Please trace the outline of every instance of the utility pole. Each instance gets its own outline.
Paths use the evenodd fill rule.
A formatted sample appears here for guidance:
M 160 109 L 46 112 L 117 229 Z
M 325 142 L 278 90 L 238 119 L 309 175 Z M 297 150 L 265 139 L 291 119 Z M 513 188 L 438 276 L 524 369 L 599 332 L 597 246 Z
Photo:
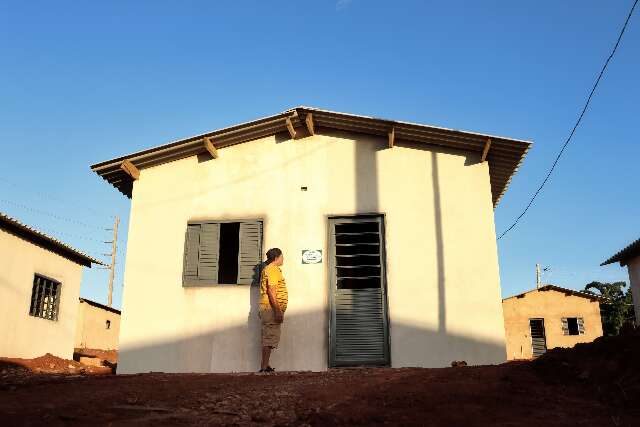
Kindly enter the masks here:
M 536 266 L 536 289 L 538 289 L 540 287 L 541 279 L 540 264 L 537 263 Z
M 116 258 L 117 249 L 118 229 L 119 221 L 119 216 L 116 216 L 115 218 L 113 230 L 114 233 L 112 242 L 111 263 L 109 267 L 110 272 L 109 276 L 108 289 L 108 306 L 110 307 L 112 306 L 113 288 L 113 283 L 114 279 Z

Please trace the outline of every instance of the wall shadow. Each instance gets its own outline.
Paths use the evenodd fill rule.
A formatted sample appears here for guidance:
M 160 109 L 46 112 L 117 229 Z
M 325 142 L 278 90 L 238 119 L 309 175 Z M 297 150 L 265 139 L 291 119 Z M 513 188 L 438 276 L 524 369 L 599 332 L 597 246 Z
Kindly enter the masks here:
M 254 372 L 259 369 L 260 357 L 260 327 L 259 320 L 255 314 L 250 322 L 254 330 L 247 332 L 247 325 L 239 325 L 220 330 L 211 330 L 194 336 L 174 338 L 138 346 L 123 344 L 120 350 L 117 373 L 122 374 L 149 372 L 183 373 L 194 372 Z M 500 363 L 505 361 L 505 347 L 497 343 L 419 327 L 404 323 L 392 323 L 392 336 L 391 367 L 425 367 L 434 368 L 450 366 L 453 360 L 464 360 L 471 365 Z M 317 320 L 319 316 L 325 316 L 326 312 L 312 311 L 285 316 L 280 347 L 273 352 L 272 366 L 279 371 L 296 370 L 322 371 L 327 369 L 326 352 L 328 337 L 324 329 L 307 338 L 307 345 L 298 345 L 299 335 L 306 325 Z M 253 353 L 249 354 L 238 346 L 246 342 L 246 337 L 255 341 L 251 347 Z
M 372 213 L 378 213 L 379 209 L 379 194 L 377 156 L 378 152 L 387 148 L 386 140 L 380 139 L 367 138 L 363 140 L 357 140 L 354 142 L 355 192 L 355 205 L 357 214 Z
M 473 153 L 466 151 L 422 143 L 402 140 L 397 140 L 394 146 L 410 149 L 430 152 L 429 164 L 425 166 L 431 170 L 431 188 L 434 210 L 434 222 L 433 227 L 436 250 L 438 309 L 438 331 L 445 333 L 447 329 L 446 288 L 446 281 L 444 247 L 445 243 L 443 221 L 442 206 L 442 189 L 440 176 L 439 155 L 446 154 L 464 157 L 464 166 L 471 166 L 479 163 L 479 154 Z M 412 187 L 410 191 L 416 190 Z
M 432 150 L 431 155 L 432 186 L 434 211 L 434 226 L 436 243 L 438 288 L 438 329 L 441 333 L 446 331 L 446 293 L 444 267 L 444 244 L 441 205 L 440 185 L 437 153 Z
M 266 261 L 264 261 L 254 266 L 252 280 L 249 292 L 249 311 L 247 319 L 247 325 L 251 333 L 250 338 L 253 342 L 257 342 L 261 340 L 261 321 L 259 317 L 260 295 L 260 282 L 262 271 L 267 265 Z

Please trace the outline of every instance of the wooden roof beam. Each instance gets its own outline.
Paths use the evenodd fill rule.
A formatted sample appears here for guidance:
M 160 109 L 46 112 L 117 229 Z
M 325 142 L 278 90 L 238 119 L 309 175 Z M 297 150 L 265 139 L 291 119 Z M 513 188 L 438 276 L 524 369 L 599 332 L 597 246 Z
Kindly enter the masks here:
M 313 118 L 312 113 L 308 113 L 306 116 L 305 121 L 307 129 L 310 135 L 315 135 L 315 132 Z
M 286 126 L 291 138 L 291 139 L 295 139 L 296 135 L 296 133 L 292 123 L 291 119 L 287 117 L 285 121 L 286 122 Z
M 491 146 L 491 140 L 492 139 L 488 138 L 483 149 L 481 157 L 481 162 L 484 162 L 486 159 Z
M 389 148 L 393 148 L 395 143 L 395 127 L 392 127 L 388 134 L 388 146 Z
M 139 174 L 140 174 L 139 170 L 130 160 L 126 159 L 121 163 L 120 168 L 121 169 L 134 180 L 140 179 L 139 178 Z
M 208 153 L 212 156 L 213 160 L 218 158 L 218 153 L 216 148 L 209 137 L 204 137 L 203 139 L 204 147 Z

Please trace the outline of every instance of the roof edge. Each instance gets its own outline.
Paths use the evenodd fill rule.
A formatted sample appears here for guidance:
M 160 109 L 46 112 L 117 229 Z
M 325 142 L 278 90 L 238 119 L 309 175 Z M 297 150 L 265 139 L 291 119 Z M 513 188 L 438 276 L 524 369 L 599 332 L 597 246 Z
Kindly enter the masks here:
M 519 168 L 532 144 L 530 141 L 401 121 L 338 112 L 303 106 L 298 106 L 274 115 L 193 136 L 91 165 L 91 169 L 125 195 L 130 198 L 133 190 L 133 179 L 121 169 L 122 162 L 128 160 L 138 169 L 144 169 L 206 152 L 204 138 L 210 139 L 216 149 L 223 148 L 281 133 L 287 133 L 289 125 L 296 129 L 306 129 L 305 119 L 312 115 L 315 128 L 325 128 L 386 137 L 393 128 L 396 140 L 409 141 L 444 147 L 475 153 L 481 153 L 490 139 L 491 147 L 486 159 L 489 163 L 490 179 L 493 206 L 495 207 L 506 192 L 512 178 Z
M 546 291 L 553 290 L 563 293 L 592 300 L 596 300 L 600 302 L 606 301 L 606 298 L 598 295 L 566 288 L 551 284 L 546 284 L 539 287 L 501 299 L 504 301 L 509 300 L 515 298 L 520 298 L 530 293 L 542 291 Z
M 625 266 L 629 260 L 633 258 L 640 257 L 640 239 L 637 239 L 599 265 L 603 266 L 611 264 L 617 262 L 619 262 L 621 266 Z
M 56 253 L 78 264 L 91 268 L 91 264 L 105 265 L 104 263 L 78 250 L 67 244 L 23 223 L 8 215 L 0 212 L 0 229 L 4 229 L 8 232 L 26 240 L 33 244 Z
M 119 315 L 121 315 L 121 310 L 116 309 L 108 306 L 86 298 L 80 297 L 79 300 L 80 302 L 84 302 L 90 305 L 115 313 Z

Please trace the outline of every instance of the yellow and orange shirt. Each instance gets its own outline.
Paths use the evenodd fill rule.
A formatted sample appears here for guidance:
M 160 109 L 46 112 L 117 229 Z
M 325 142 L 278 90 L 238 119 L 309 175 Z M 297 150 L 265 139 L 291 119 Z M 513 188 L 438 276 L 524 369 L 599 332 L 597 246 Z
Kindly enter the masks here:
M 269 263 L 263 270 L 261 274 L 260 289 L 260 310 L 267 310 L 271 308 L 267 292 L 267 285 L 275 289 L 275 294 L 276 300 L 280 308 L 283 312 L 286 310 L 288 302 L 288 293 L 284 277 L 281 270 L 278 266 Z

